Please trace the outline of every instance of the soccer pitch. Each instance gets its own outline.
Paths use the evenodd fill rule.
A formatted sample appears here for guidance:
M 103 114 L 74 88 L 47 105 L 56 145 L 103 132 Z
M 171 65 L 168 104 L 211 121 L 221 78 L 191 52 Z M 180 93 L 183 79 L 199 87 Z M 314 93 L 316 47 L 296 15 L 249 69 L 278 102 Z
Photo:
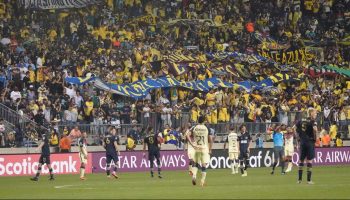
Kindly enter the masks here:
M 297 169 L 295 166 L 292 172 L 286 175 L 280 175 L 280 168 L 277 168 L 275 175 L 270 175 L 270 168 L 260 168 L 248 169 L 248 177 L 243 177 L 230 174 L 230 169 L 208 170 L 207 179 L 207 186 L 203 187 L 198 186 L 192 186 L 190 177 L 186 171 L 163 171 L 164 178 L 160 179 L 156 176 L 152 179 L 148 173 L 121 173 L 119 179 L 108 179 L 105 174 L 87 174 L 87 180 L 83 181 L 79 181 L 79 175 L 57 175 L 55 181 L 49 181 L 47 176 L 41 176 L 38 182 L 33 182 L 28 179 L 31 177 L 0 177 L 0 198 L 51 199 L 49 198 L 64 199 L 99 199 L 103 198 L 124 199 L 130 198 L 145 199 L 234 199 L 232 198 L 267 199 L 285 198 L 288 199 L 316 198 L 329 199 L 350 199 L 350 166 L 333 166 L 331 167 L 314 167 L 313 172 L 313 180 L 316 185 L 307 185 L 305 180 L 302 184 L 297 184 Z M 304 178 L 306 178 L 306 171 L 304 171 Z

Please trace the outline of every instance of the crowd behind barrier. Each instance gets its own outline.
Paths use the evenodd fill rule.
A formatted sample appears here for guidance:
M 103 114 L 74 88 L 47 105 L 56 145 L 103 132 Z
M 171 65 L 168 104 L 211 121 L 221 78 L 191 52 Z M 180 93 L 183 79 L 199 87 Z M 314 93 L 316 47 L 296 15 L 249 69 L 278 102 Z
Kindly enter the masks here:
M 307 108 L 314 107 L 319 111 L 318 122 L 319 127 L 334 133 L 343 139 L 349 138 L 350 111 L 349 48 L 350 1 L 342 0 L 310 1 L 290 0 L 221 0 L 213 1 L 191 0 L 123 0 L 117 1 L 107 0 L 99 4 L 77 9 L 55 9 L 25 8 L 15 1 L 0 0 L 0 90 L 0 115 L 5 121 L 13 125 L 13 131 L 5 132 L 1 129 L 1 147 L 12 147 L 35 146 L 41 134 L 53 134 L 55 146 L 59 146 L 62 139 L 79 131 L 87 131 L 91 139 L 89 145 L 99 145 L 101 138 L 109 125 L 115 126 L 119 131 L 118 135 L 140 142 L 145 128 L 150 125 L 158 132 L 164 133 L 164 129 L 173 129 L 179 139 L 189 122 L 196 124 L 199 115 L 205 115 L 209 126 L 218 136 L 226 134 L 230 126 L 246 123 L 251 134 L 264 134 L 271 123 L 284 123 L 292 126 L 296 120 L 306 116 Z M 215 77 L 230 83 L 244 82 L 251 83 L 271 79 L 271 87 L 251 88 L 213 88 L 209 91 L 196 91 L 182 87 L 160 88 L 149 91 L 144 98 L 136 100 L 113 93 L 95 82 L 83 85 L 67 83 L 65 78 L 76 77 L 80 80 L 96 75 L 108 83 L 126 85 L 149 78 L 172 77 L 185 82 L 200 81 Z

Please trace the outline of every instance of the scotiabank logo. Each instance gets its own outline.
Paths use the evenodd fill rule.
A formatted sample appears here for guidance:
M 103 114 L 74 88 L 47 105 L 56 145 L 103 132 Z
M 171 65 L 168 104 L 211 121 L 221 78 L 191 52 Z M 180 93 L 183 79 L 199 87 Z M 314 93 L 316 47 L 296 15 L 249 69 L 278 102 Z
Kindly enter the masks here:
M 38 167 L 38 163 L 40 156 L 39 154 L 28 154 L 26 155 L 0 155 L 0 176 L 13 176 L 30 175 L 34 175 L 36 172 Z M 74 174 L 79 173 L 80 164 L 80 160 L 78 154 L 72 154 L 69 153 L 65 154 L 52 154 L 50 158 L 51 160 L 51 165 L 55 174 Z M 88 164 L 86 167 L 86 173 L 91 173 L 91 155 L 89 155 L 88 160 Z M 47 174 L 50 172 L 45 164 L 42 169 L 42 174 Z

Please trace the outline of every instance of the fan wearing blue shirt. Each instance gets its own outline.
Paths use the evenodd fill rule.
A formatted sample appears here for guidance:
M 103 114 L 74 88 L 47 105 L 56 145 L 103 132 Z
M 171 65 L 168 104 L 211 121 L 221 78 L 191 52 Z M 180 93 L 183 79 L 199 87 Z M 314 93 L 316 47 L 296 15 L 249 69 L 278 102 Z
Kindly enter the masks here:
M 276 127 L 272 129 L 273 130 L 267 133 L 272 135 L 274 146 L 274 161 L 271 173 L 272 176 L 274 174 L 275 168 L 277 165 L 277 163 L 281 162 L 282 174 L 283 175 L 285 174 L 284 167 L 285 167 L 284 158 L 284 135 L 283 135 L 286 129 L 286 125 L 285 124 L 281 124 L 281 125 Z

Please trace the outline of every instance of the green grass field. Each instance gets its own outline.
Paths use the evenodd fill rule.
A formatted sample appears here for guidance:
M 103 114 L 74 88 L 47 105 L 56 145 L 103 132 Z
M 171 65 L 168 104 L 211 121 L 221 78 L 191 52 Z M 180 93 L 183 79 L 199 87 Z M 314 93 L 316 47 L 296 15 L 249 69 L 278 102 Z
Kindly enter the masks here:
M 22 198 L 43 199 L 53 198 L 66 199 L 96 199 L 103 198 L 124 199 L 128 198 L 149 199 L 225 199 L 240 198 L 261 199 L 265 198 L 272 199 L 280 198 L 295 199 L 307 198 L 350 199 L 350 166 L 334 166 L 330 167 L 314 167 L 313 172 L 315 185 L 307 185 L 305 181 L 301 184 L 296 184 L 297 172 L 295 167 L 291 173 L 281 176 L 278 172 L 274 175 L 269 175 L 270 169 L 266 168 L 261 168 L 249 169 L 247 178 L 239 175 L 231 175 L 229 170 L 208 170 L 207 181 L 207 185 L 203 188 L 199 186 L 192 186 L 190 177 L 186 171 L 163 171 L 164 179 L 150 178 L 148 173 L 124 173 L 120 174 L 120 179 L 107 179 L 105 174 L 90 174 L 87 181 L 80 181 L 78 175 L 62 175 L 56 176 L 56 180 L 50 182 L 47 176 L 41 176 L 39 182 L 31 182 L 28 177 L 0 177 L 0 197 L 5 199 L 14 198 L 18 199 Z

